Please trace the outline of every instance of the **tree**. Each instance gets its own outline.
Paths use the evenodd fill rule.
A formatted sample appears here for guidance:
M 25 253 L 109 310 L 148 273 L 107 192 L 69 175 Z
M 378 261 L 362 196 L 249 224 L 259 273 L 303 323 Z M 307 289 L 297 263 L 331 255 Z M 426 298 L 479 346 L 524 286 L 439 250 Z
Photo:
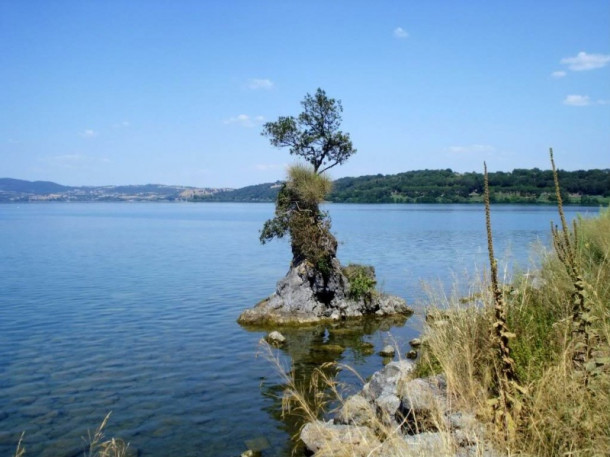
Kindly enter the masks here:
M 328 98 L 324 90 L 318 88 L 314 95 L 307 94 L 301 104 L 304 110 L 298 117 L 289 116 L 285 117 L 279 117 L 277 121 L 264 124 L 262 135 L 269 137 L 272 145 L 276 147 L 289 147 L 289 153 L 302 157 L 313 166 L 314 172 L 320 174 L 335 166 L 343 163 L 356 152 L 348 134 L 339 130 L 343 108 L 340 100 Z
M 318 271 L 327 276 L 330 272 L 332 261 L 336 254 L 337 241 L 330 231 L 330 219 L 327 213 L 320 210 L 319 205 L 331 190 L 331 180 L 322 173 L 335 166 L 343 163 L 357 151 L 353 148 L 349 135 L 339 130 L 342 109 L 341 102 L 327 97 L 323 89 L 318 89 L 314 96 L 307 94 L 302 103 L 304 110 L 298 117 L 281 117 L 275 122 L 269 122 L 264 125 L 262 134 L 269 137 L 272 145 L 278 147 L 290 147 L 290 153 L 304 158 L 311 166 L 296 165 L 288 170 L 288 178 L 278 194 L 274 218 L 267 221 L 261 231 L 260 240 L 263 244 L 275 238 L 281 238 L 287 234 L 290 235 L 294 266 L 306 260 Z

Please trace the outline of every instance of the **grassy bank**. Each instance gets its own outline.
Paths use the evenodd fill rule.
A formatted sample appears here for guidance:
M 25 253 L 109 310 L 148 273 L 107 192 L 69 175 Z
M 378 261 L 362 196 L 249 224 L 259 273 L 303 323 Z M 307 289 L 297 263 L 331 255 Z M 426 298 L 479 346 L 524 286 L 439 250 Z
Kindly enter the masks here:
M 579 219 L 565 238 L 561 231 L 556 234 L 559 244 L 554 251 L 544 254 L 541 269 L 534 274 L 522 274 L 501 289 L 510 333 L 510 352 L 519 387 L 511 390 L 510 422 L 501 424 L 494 420 L 496 411 L 493 402 L 500 388 L 502 365 L 494 339 L 495 307 L 491 284 L 486 279 L 473 289 L 472 298 L 466 303 L 457 299 L 435 297 L 424 332 L 424 346 L 418 367 L 419 375 L 442 372 L 446 375 L 449 392 L 460 407 L 473 410 L 495 436 L 499 447 L 514 455 L 557 456 L 593 456 L 610 455 L 610 211 L 606 210 L 596 219 Z M 568 264 L 562 251 L 566 239 L 570 241 L 577 273 Z

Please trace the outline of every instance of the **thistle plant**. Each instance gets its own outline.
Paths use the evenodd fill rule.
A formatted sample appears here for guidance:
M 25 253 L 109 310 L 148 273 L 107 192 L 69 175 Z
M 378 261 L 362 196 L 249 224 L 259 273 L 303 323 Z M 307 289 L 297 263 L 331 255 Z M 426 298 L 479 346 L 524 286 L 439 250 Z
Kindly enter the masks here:
M 592 345 L 595 335 L 591 325 L 594 319 L 586 295 L 586 286 L 581 267 L 577 254 L 578 240 L 578 225 L 574 220 L 572 232 L 569 231 L 564 212 L 558 176 L 554 160 L 552 147 L 550 155 L 558 209 L 562 228 L 560 232 L 556 225 L 551 224 L 551 229 L 554 248 L 559 260 L 564 265 L 572 283 L 573 290 L 570 296 L 572 312 L 572 334 L 573 348 L 572 361 L 574 368 L 584 371 L 585 383 L 587 385 L 589 372 L 594 371 L 597 366 L 596 362 L 591 363 Z
M 516 427 L 513 414 L 521 410 L 521 403 L 516 396 L 516 392 L 525 392 L 519 384 L 515 366 L 515 362 L 510 353 L 510 339 L 515 338 L 515 334 L 509 331 L 507 320 L 507 312 L 503 295 L 498 282 L 497 262 L 494 255 L 490 210 L 490 197 L 488 173 L 486 163 L 484 163 L 484 194 L 487 238 L 491 275 L 491 287 L 494 304 L 495 318 L 492 328 L 492 339 L 499 362 L 499 367 L 496 371 L 497 379 L 496 396 L 490 402 L 494 409 L 494 422 L 499 429 L 503 430 L 505 439 L 514 433 Z

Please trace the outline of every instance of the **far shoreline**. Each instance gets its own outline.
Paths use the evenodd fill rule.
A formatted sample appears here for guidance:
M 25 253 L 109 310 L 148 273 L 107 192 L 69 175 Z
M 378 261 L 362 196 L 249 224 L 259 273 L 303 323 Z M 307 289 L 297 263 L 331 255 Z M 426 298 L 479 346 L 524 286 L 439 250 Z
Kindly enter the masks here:
M 67 203 L 100 204 L 116 203 L 133 204 L 159 204 L 163 203 L 168 204 L 272 204 L 275 202 L 270 200 L 250 201 L 222 200 L 152 200 L 142 199 L 88 200 L 32 199 L 30 200 L 0 200 L 0 204 L 14 205 L 17 204 L 55 204 Z M 482 206 L 483 202 L 476 201 L 456 202 L 345 202 L 325 201 L 323 205 L 368 205 L 399 206 L 450 205 L 477 206 Z M 495 206 L 519 206 L 542 207 L 556 206 L 556 202 L 530 202 L 518 201 L 512 202 L 501 201 L 497 202 L 490 202 Z M 595 208 L 604 208 L 610 206 L 610 198 L 606 198 L 602 197 L 603 201 L 596 203 L 564 202 L 564 206 Z

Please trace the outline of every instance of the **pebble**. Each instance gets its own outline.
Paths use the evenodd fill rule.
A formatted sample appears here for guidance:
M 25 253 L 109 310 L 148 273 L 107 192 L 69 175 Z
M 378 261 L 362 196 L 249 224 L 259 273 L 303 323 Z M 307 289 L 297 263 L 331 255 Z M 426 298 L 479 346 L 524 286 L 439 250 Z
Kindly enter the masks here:
M 394 347 L 390 345 L 386 345 L 380 352 L 379 354 L 382 356 L 387 357 L 393 357 L 395 354 L 395 349 Z
M 286 338 L 280 332 L 276 331 L 273 331 L 268 334 L 266 338 L 267 342 L 273 345 L 280 346 L 284 344 L 286 340 Z
M 412 348 L 417 348 L 421 346 L 422 342 L 423 341 L 419 338 L 413 338 L 409 343 Z

